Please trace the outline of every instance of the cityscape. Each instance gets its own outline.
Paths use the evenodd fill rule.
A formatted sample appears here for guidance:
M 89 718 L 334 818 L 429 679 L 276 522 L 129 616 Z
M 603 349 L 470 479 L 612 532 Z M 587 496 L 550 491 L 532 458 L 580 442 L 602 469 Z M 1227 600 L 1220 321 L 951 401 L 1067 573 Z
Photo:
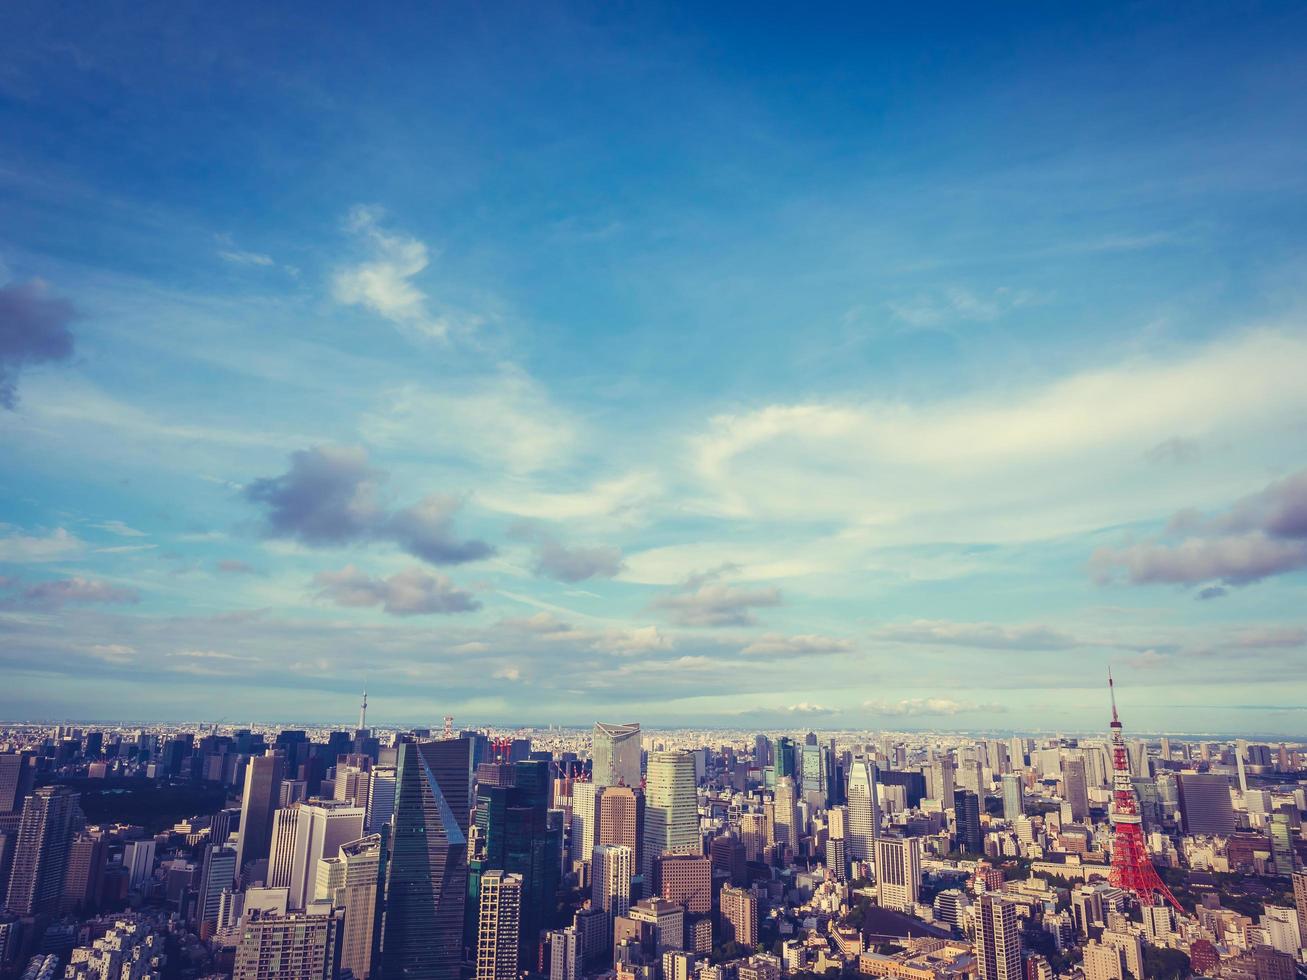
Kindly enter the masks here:
M 1096 736 L 986 736 L 949 732 L 770 732 L 643 729 L 639 723 L 596 723 L 592 729 L 460 729 L 449 715 L 436 728 L 370 728 L 364 691 L 356 727 L 300 729 L 219 725 L 122 727 L 10 725 L 0 757 L 0 949 L 6 974 L 24 979 L 226 977 L 242 980 L 331 978 L 737 980 L 848 976 L 1011 980 L 1217 977 L 1293 979 L 1303 962 L 1307 927 L 1307 743 L 1135 738 L 1126 728 L 1110 678 L 1103 693 L 1110 721 Z
M 1307 5 L 1300 0 L 797 4 L 471 0 L 228 0 L 8 0 L 0 5 L 0 980 L 1307 980 Z

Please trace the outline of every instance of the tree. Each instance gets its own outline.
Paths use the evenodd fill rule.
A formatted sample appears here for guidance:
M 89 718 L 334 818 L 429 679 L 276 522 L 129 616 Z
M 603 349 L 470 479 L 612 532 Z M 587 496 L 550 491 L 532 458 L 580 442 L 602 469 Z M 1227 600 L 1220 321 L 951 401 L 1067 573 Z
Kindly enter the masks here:
M 1153 946 L 1145 943 L 1143 962 L 1145 976 L 1153 980 L 1184 980 L 1191 975 L 1191 967 L 1189 957 L 1179 950 Z

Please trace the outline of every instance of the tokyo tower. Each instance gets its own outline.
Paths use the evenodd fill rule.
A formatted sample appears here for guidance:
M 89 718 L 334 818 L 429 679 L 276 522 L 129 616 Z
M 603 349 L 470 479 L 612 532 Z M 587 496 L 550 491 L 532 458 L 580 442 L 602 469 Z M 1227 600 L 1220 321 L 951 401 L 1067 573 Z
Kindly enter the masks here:
M 1112 709 L 1113 798 L 1109 817 L 1113 828 L 1112 861 L 1110 883 L 1114 886 L 1132 892 L 1143 905 L 1154 905 L 1156 895 L 1160 895 L 1180 912 L 1184 912 L 1179 903 L 1157 874 L 1145 849 L 1138 803 L 1131 777 L 1126 747 L 1115 701 L 1114 684 L 1109 669 L 1109 687 Z

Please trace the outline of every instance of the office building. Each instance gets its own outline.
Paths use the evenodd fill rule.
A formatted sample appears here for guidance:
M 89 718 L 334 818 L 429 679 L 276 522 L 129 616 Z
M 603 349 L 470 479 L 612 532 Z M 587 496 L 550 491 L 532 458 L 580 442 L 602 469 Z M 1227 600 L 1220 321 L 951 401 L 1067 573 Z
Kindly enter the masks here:
M 582 972 L 582 953 L 577 926 L 569 926 L 565 928 L 551 931 L 547 934 L 549 971 L 549 980 L 581 980 Z
M 648 923 L 653 926 L 657 953 L 660 957 L 667 950 L 684 949 L 684 910 L 680 904 L 661 898 L 656 897 L 643 900 L 631 906 L 626 916 L 634 921 Z
M 60 904 L 79 795 L 62 786 L 45 786 L 26 796 L 15 838 L 5 905 L 7 911 L 22 916 L 55 914 Z
M 592 763 L 592 781 L 599 786 L 624 785 L 634 787 L 640 786 L 642 746 L 639 723 L 617 724 L 596 723 L 594 727 L 591 755 Z
M 633 874 L 634 851 L 625 845 L 599 845 L 594 848 L 592 862 L 592 901 L 595 907 L 604 910 L 610 917 L 625 916 L 630 906 L 631 879 Z
M 647 881 L 653 879 L 653 860 L 664 854 L 702 854 L 702 841 L 700 837 L 694 756 L 684 751 L 653 752 L 649 757 L 645 801 L 645 820 L 641 871 Z
M 389 826 L 394 811 L 396 787 L 396 771 L 394 767 L 374 767 L 369 775 L 368 787 L 367 810 L 365 825 L 368 833 L 379 833 L 384 826 Z
M 712 898 L 712 875 L 713 867 L 710 857 L 705 855 L 667 854 L 655 859 L 654 893 L 666 899 L 682 905 L 687 913 L 694 915 L 708 914 L 711 910 Z
M 1184 772 L 1177 776 L 1177 785 L 1183 830 L 1188 834 L 1214 834 L 1228 836 L 1234 832 L 1235 820 L 1229 780 L 1222 774 L 1203 774 Z
M 216 929 L 223 890 L 230 891 L 233 887 L 237 871 L 237 848 L 222 844 L 207 844 L 204 848 L 204 858 L 201 866 L 196 917 L 201 925 L 206 923 Z
M 518 972 L 522 902 L 522 876 L 489 869 L 481 876 L 476 955 L 476 980 L 516 980 Z
M 721 931 L 722 942 L 735 942 L 747 949 L 755 948 L 758 938 L 758 900 L 751 890 L 726 885 L 721 891 L 719 900 Z
M 598 803 L 600 787 L 591 780 L 577 780 L 572 783 L 571 812 L 569 834 L 570 860 L 573 866 L 589 860 L 594 846 L 598 843 L 597 834 L 599 815 Z
M 874 761 L 864 757 L 853 758 L 849 771 L 846 811 L 847 815 L 846 842 L 847 856 L 850 861 L 873 861 L 875 856 L 874 842 L 879 835 L 880 815 L 877 794 L 877 769 Z
M 596 836 L 592 845 L 621 845 L 629 847 L 636 856 L 637 868 L 644 849 L 643 834 L 645 826 L 646 799 L 642 790 L 626 786 L 600 787 Z
M 1012 821 L 1024 815 L 1024 790 L 1020 774 L 1015 773 L 1003 774 L 1001 779 L 1003 814 L 1005 820 Z
M 259 912 L 248 913 L 242 921 L 239 941 L 236 948 L 232 980 L 334 980 L 340 972 L 339 937 L 341 913 L 333 911 L 329 903 L 315 903 L 308 910 L 281 915 Z
M 131 840 L 124 847 L 123 864 L 128 873 L 129 887 L 136 891 L 145 887 L 150 879 L 154 866 L 157 846 L 154 838 Z
M 32 765 L 32 755 L 29 751 L 0 753 L 0 814 L 21 812 L 25 798 L 32 790 L 34 771 Z
M 920 859 L 920 846 L 918 838 L 880 837 L 876 843 L 876 881 L 878 902 L 882 907 L 911 913 L 917 901 L 921 882 Z
M 437 742 L 402 741 L 397 747 L 397 785 L 391 853 L 387 874 L 383 970 L 386 977 L 407 980 L 458 980 L 462 952 L 463 914 L 467 893 L 467 839 L 471 740 L 456 739 Z
M 327 901 L 342 912 L 341 933 L 341 969 L 348 969 L 356 980 L 367 980 L 375 974 L 379 958 L 382 889 L 384 878 L 385 858 L 382 834 L 373 834 L 341 845 L 336 855 L 318 862 L 314 893 L 314 901 Z
M 802 831 L 793 776 L 777 776 L 773 801 L 773 833 L 775 842 L 782 848 L 789 848 L 797 851 Z
M 955 815 L 957 834 L 957 846 L 960 851 L 972 854 L 983 854 L 983 830 L 980 820 L 980 799 L 977 794 L 967 789 L 955 793 Z
M 278 810 L 276 814 L 267 881 L 268 887 L 285 887 L 289 889 L 289 906 L 291 910 L 303 909 L 313 897 L 318 865 L 322 859 L 336 856 L 341 846 L 363 836 L 366 808 L 350 801 L 314 800 Z
M 1065 761 L 1062 771 L 1064 798 L 1070 805 L 1072 821 L 1081 822 L 1089 817 L 1089 806 L 1085 762 L 1080 758 L 1070 758 Z
M 977 980 L 1024 980 L 1020 935 L 1014 904 L 998 896 L 983 894 L 978 898 L 975 915 L 976 930 L 975 941 Z
M 240 828 L 238 843 L 238 864 L 243 870 L 249 863 L 269 858 L 275 814 L 280 804 L 282 772 L 285 761 L 279 755 L 270 754 L 262 756 L 251 756 L 246 763 L 244 789 L 241 805 Z

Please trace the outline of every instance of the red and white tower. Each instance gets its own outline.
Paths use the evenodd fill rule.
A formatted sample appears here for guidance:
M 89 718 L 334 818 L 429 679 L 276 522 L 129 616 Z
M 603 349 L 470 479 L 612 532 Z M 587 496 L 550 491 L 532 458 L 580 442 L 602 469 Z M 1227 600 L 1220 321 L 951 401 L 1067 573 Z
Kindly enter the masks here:
M 1113 796 L 1110 815 L 1113 831 L 1111 885 L 1132 892 L 1143 905 L 1154 905 L 1156 896 L 1160 895 L 1179 911 L 1184 911 L 1171 892 L 1161 880 L 1152 864 L 1145 847 L 1137 798 L 1131 778 L 1127 751 L 1115 701 L 1114 684 L 1109 670 L 1109 687 L 1112 709 Z

